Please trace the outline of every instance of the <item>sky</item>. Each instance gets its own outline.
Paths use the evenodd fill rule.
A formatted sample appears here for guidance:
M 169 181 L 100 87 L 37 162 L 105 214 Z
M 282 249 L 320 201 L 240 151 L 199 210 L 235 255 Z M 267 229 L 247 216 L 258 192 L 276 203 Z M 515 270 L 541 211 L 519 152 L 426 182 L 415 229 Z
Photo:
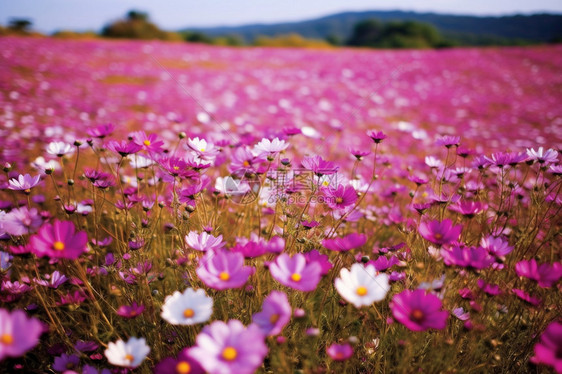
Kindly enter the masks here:
M 502 15 L 520 13 L 526 14 L 540 12 L 562 13 L 562 0 L 398 0 L 248 0 L 66 0 L 0 0 L 0 24 L 6 25 L 13 18 L 26 18 L 32 20 L 34 29 L 43 32 L 51 32 L 63 29 L 79 31 L 91 30 L 98 31 L 107 23 L 122 17 L 131 9 L 147 12 L 151 20 L 163 29 L 171 30 L 192 27 L 239 25 L 254 23 L 272 23 L 297 21 L 314 18 L 344 11 L 379 10 L 408 10 L 454 14 L 489 15 Z

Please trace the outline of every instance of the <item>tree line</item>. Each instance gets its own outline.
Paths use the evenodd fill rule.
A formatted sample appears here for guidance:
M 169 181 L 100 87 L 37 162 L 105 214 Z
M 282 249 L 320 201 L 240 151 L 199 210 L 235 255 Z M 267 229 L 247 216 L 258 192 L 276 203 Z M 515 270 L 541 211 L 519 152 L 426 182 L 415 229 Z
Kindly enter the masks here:
M 229 46 L 249 45 L 271 47 L 313 47 L 317 48 L 341 46 L 394 49 L 398 48 L 441 48 L 455 46 L 480 44 L 465 38 L 443 37 L 437 28 L 430 24 L 417 21 L 398 21 L 382 22 L 376 19 L 369 19 L 356 23 L 350 37 L 344 41 L 332 34 L 323 39 L 307 39 L 296 33 L 276 36 L 259 36 L 249 43 L 237 35 L 211 36 L 199 31 L 189 31 L 175 32 L 162 30 L 151 21 L 147 13 L 131 9 L 123 18 L 105 25 L 99 34 L 92 32 L 81 33 L 70 31 L 59 31 L 53 34 L 54 37 L 67 38 L 98 37 L 152 40 L 181 41 Z M 7 27 L 0 27 L 0 35 L 39 35 L 31 30 L 32 22 L 26 19 L 12 19 Z M 504 39 L 497 37 L 489 40 L 489 44 L 504 45 L 514 45 L 527 44 L 530 42 Z

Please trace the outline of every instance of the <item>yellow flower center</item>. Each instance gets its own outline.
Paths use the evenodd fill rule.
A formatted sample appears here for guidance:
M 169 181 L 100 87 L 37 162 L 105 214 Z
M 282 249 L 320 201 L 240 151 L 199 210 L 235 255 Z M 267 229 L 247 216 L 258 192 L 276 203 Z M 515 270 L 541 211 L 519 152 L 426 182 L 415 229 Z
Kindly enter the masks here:
M 419 321 L 423 320 L 424 316 L 424 312 L 419 309 L 414 309 L 411 314 L 412 319 L 415 321 Z
M 126 356 L 124 357 L 126 361 L 132 362 L 134 360 L 134 356 L 130 354 L 126 354 L 128 355 L 124 355 Z
M 150 147 L 151 143 L 148 139 L 146 140 L 144 140 L 143 144 L 148 147 L 149 145 Z
M 337 197 L 335 201 L 336 201 L 337 204 L 339 204 L 343 203 L 343 198 L 339 197 Z
M 230 361 L 234 360 L 237 356 L 237 352 L 235 348 L 229 346 L 224 349 L 222 353 L 222 356 L 225 360 Z
M 226 272 L 222 272 L 219 274 L 219 278 L 223 281 L 228 281 L 230 279 L 230 275 Z
M 5 345 L 10 345 L 12 344 L 14 340 L 12 335 L 10 334 L 4 334 L 0 336 L 0 343 L 4 344 Z
M 436 239 L 442 239 L 443 237 L 443 235 L 439 233 L 437 233 L 434 235 Z
M 175 171 L 179 170 L 179 166 L 173 166 L 173 170 L 177 170 Z
M 180 374 L 189 374 L 191 371 L 191 367 L 189 363 L 184 361 L 180 361 L 176 366 L 176 372 Z
M 205 152 L 206 149 L 203 147 L 201 149 L 200 147 L 200 152 Z
M 367 288 L 363 286 L 359 286 L 356 290 L 356 294 L 360 296 L 365 296 L 368 292 Z
M 296 282 L 299 282 L 300 281 L 302 277 L 301 275 L 297 273 L 294 273 L 291 275 L 291 279 Z
M 189 318 L 193 317 L 194 315 L 195 314 L 193 309 L 189 308 L 185 309 L 183 313 L 184 317 Z
M 61 251 L 65 249 L 65 244 L 63 242 L 59 241 L 55 241 L 53 244 L 53 248 L 57 251 Z
M 278 321 L 280 317 L 279 314 L 272 314 L 270 317 L 270 323 L 274 324 Z
M 249 161 L 245 160 L 243 163 L 244 168 L 245 167 L 249 167 L 250 165 Z

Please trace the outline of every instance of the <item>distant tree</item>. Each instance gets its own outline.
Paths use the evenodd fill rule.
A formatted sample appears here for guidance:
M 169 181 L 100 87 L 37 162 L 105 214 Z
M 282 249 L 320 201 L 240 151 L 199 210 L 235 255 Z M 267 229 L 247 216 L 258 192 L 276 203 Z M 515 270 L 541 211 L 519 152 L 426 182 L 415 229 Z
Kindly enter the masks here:
M 327 36 L 326 36 L 325 40 L 330 44 L 336 46 L 343 44 L 341 40 L 337 35 L 331 34 Z
M 441 36 L 436 28 L 429 24 L 412 21 L 395 21 L 384 24 L 377 20 L 373 19 L 359 22 L 354 28 L 353 33 L 347 44 L 353 46 L 362 46 L 378 48 L 429 48 L 445 46 Z
M 127 19 L 133 21 L 141 21 L 148 22 L 149 17 L 147 13 L 134 10 L 130 10 L 127 14 Z
M 384 26 L 381 22 L 375 19 L 369 19 L 364 21 L 358 22 L 354 27 L 353 32 L 351 37 L 346 44 L 352 46 L 361 46 L 376 47 L 380 41 Z
M 104 27 L 101 34 L 106 37 L 115 38 L 144 39 L 160 39 L 164 40 L 168 39 L 167 33 L 161 30 L 154 24 L 150 22 L 148 14 L 134 10 L 132 10 L 127 13 L 126 19 L 116 21 Z
M 8 28 L 12 31 L 19 33 L 28 33 L 30 30 L 32 25 L 32 21 L 28 19 L 24 19 L 14 18 L 9 21 L 9 23 Z
M 185 41 L 195 43 L 203 43 L 210 44 L 214 41 L 209 36 L 201 32 L 195 31 L 193 32 L 187 32 L 184 38 Z

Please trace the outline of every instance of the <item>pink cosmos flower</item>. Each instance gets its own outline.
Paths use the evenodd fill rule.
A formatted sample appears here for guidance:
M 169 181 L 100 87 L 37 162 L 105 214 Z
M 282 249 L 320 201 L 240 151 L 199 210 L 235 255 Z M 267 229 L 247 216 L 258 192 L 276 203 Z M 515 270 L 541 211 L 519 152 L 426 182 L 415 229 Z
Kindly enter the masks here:
M 264 339 L 264 335 L 258 326 L 253 324 L 246 328 L 239 320 L 231 320 L 227 323 L 220 321 L 214 321 L 212 324 L 205 326 L 196 339 L 196 345 L 190 349 L 189 356 L 195 360 L 210 374 L 250 374 L 255 372 L 262 364 L 264 359 L 268 352 Z
M 488 205 L 485 203 L 478 201 L 470 201 L 462 200 L 464 201 L 459 201 L 455 204 L 449 206 L 449 209 L 452 210 L 469 218 L 471 218 L 487 209 Z
M 528 261 L 524 260 L 517 263 L 515 267 L 515 270 L 518 276 L 522 276 L 537 281 L 540 287 L 549 288 L 556 284 L 562 276 L 562 264 L 558 262 L 551 265 L 548 263 L 538 264 L 534 258 Z
M 322 188 L 321 191 L 324 197 L 324 200 L 329 207 L 333 209 L 344 209 L 352 205 L 357 201 L 358 197 L 356 190 L 350 185 L 344 186 L 340 184 L 336 188 L 330 187 Z
M 136 131 L 131 134 L 132 141 L 136 144 L 141 146 L 143 150 L 144 150 L 150 153 L 161 153 L 164 142 L 158 138 L 157 134 L 152 134 L 148 135 L 143 131 Z
M 542 300 L 536 297 L 533 297 L 523 290 L 514 288 L 512 291 L 516 296 L 532 305 L 537 306 L 541 304 Z
M 451 219 L 446 219 L 442 221 L 435 220 L 431 221 L 422 221 L 419 226 L 418 229 L 419 234 L 425 239 L 433 243 L 441 245 L 450 243 L 457 240 L 461 233 L 462 229 L 462 225 L 453 226 Z
M 340 238 L 328 239 L 324 239 L 321 244 L 326 248 L 330 250 L 339 252 L 346 251 L 363 246 L 367 240 L 367 236 L 364 234 L 352 233 Z
M 304 168 L 313 172 L 316 176 L 329 175 L 334 174 L 339 168 L 339 166 L 336 166 L 335 163 L 324 160 L 321 156 L 316 155 L 312 157 L 305 157 L 301 163 Z
M 274 279 L 286 286 L 302 291 L 314 291 L 321 278 L 322 267 L 317 262 L 311 262 L 307 264 L 305 256 L 299 253 L 296 254 L 292 257 L 284 253 L 277 257 L 275 261 L 270 264 L 270 272 Z
M 441 300 L 436 296 L 421 289 L 418 289 L 413 291 L 405 290 L 399 294 L 395 295 L 392 300 L 390 305 L 394 318 L 412 331 L 423 331 L 431 328 L 440 329 L 445 328 L 449 312 L 441 310 L 442 306 Z
M 86 131 L 87 134 L 92 137 L 101 139 L 109 135 L 115 130 L 115 126 L 112 124 L 102 124 L 104 125 L 99 125 L 95 127 L 89 128 Z
M 132 142 L 111 140 L 106 144 L 106 148 L 124 157 L 130 154 L 138 153 L 142 148 L 142 146 Z
M 7 357 L 17 357 L 21 356 L 26 352 L 38 344 L 39 338 L 43 331 L 43 327 L 40 321 L 35 318 L 28 318 L 24 311 L 18 310 L 11 312 L 4 309 L 0 309 L 0 361 Z
M 350 344 L 346 343 L 347 344 L 338 344 L 334 343 L 325 349 L 327 353 L 334 361 L 344 361 L 350 358 L 353 354 L 353 350 Z
M 185 243 L 190 247 L 196 250 L 205 252 L 208 251 L 213 251 L 221 249 L 227 244 L 223 241 L 223 235 L 216 237 L 206 232 L 199 233 L 192 231 L 185 237 Z
M 20 174 L 17 179 L 15 178 L 10 179 L 8 188 L 11 190 L 23 191 L 27 193 L 30 193 L 31 188 L 35 187 L 40 181 L 40 175 L 33 177 L 28 174 L 22 175 Z
M 6 232 L 12 235 L 17 236 L 33 233 L 42 225 L 42 219 L 38 212 L 35 208 L 30 209 L 24 206 L 20 208 L 14 209 L 5 215 L 2 219 L 3 227 Z
M 511 252 L 514 248 L 509 245 L 508 241 L 501 237 L 497 237 L 490 235 L 486 237 L 481 239 L 480 245 L 490 253 L 497 257 L 503 257 Z
M 553 367 L 557 373 L 562 373 L 562 356 L 561 352 L 562 348 L 562 323 L 553 320 L 547 327 L 540 337 L 540 341 L 534 347 L 535 356 L 530 360 L 537 364 L 544 364 Z
M 247 281 L 250 275 L 255 271 L 255 267 L 244 266 L 244 256 L 240 253 L 234 253 L 221 250 L 211 252 L 207 252 L 205 256 L 201 258 L 196 272 L 199 278 L 209 287 L 219 290 L 242 287 Z
M 175 357 L 168 357 L 159 362 L 154 369 L 154 374 L 204 374 L 205 372 L 199 363 L 191 357 L 189 356 L 190 348 L 185 348 Z
M 382 140 L 386 139 L 388 137 L 382 131 L 370 130 L 366 132 L 368 133 L 367 134 L 374 142 L 374 143 L 378 144 L 382 142 Z
M 82 231 L 75 233 L 75 225 L 70 221 L 62 221 L 56 220 L 51 224 L 46 224 L 41 227 L 38 232 L 30 238 L 30 244 L 34 252 L 38 256 L 47 256 L 53 258 L 58 258 L 77 259 L 82 253 L 86 252 L 88 239 L 86 232 Z
M 321 267 L 321 275 L 325 275 L 329 273 L 329 271 L 333 268 L 333 264 L 329 261 L 329 256 L 327 255 L 321 254 L 316 250 L 312 250 L 312 251 L 304 253 L 307 263 L 315 262 L 319 264 Z
M 541 164 L 546 163 L 556 163 L 558 156 L 558 152 L 553 149 L 547 149 L 545 152 L 543 147 L 539 147 L 536 152 L 532 147 L 526 150 L 529 159 L 537 162 Z
M 280 291 L 272 291 L 263 302 L 262 311 L 253 315 L 252 322 L 260 327 L 264 335 L 271 336 L 278 335 L 290 320 L 292 310 L 286 294 Z
M 119 316 L 121 316 L 125 318 L 134 318 L 138 316 L 144 311 L 145 307 L 144 305 L 140 305 L 133 301 L 134 302 L 130 305 L 121 305 L 116 312 Z
M 475 269 L 483 269 L 488 267 L 494 262 L 494 258 L 488 253 L 488 251 L 481 247 L 466 247 L 458 245 L 449 248 L 445 248 L 441 249 L 440 253 L 446 265 L 450 266 L 457 265 L 455 266 L 467 267 Z

